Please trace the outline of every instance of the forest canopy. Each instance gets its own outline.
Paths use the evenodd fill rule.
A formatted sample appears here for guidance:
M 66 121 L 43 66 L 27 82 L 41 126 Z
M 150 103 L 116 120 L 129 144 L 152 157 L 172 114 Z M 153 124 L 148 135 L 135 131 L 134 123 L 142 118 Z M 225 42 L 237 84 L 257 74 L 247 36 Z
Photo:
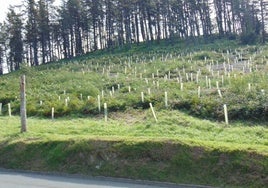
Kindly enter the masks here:
M 62 0 L 61 5 L 57 7 L 53 5 L 54 0 L 24 0 L 23 5 L 18 12 L 18 7 L 10 7 L 5 21 L 0 24 L 0 74 L 3 74 L 4 69 L 9 72 L 20 69 L 21 63 L 27 63 L 27 65 L 34 66 L 61 59 L 75 57 L 92 51 L 135 43 L 165 40 L 202 38 L 205 39 L 217 38 L 238 39 L 244 44 L 265 43 L 267 37 L 268 15 L 268 2 L 265 0 Z

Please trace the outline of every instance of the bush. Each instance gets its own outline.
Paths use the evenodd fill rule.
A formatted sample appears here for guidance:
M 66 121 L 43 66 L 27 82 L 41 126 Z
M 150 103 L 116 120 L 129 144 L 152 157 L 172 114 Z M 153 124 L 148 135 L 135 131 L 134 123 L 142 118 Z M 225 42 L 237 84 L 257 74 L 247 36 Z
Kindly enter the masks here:
M 246 45 L 247 44 L 252 44 L 250 45 L 255 44 L 259 41 L 259 36 L 254 32 L 250 32 L 248 33 L 242 33 L 240 37 L 240 40 L 242 44 Z

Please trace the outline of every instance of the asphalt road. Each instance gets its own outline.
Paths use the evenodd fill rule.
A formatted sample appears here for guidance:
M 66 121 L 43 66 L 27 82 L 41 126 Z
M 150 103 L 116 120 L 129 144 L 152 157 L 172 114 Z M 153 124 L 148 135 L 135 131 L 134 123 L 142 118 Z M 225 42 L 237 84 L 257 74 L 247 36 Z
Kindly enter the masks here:
M 182 186 L 165 184 L 149 182 L 125 180 L 123 179 L 101 178 L 89 178 L 70 176 L 65 175 L 65 176 L 54 175 L 33 173 L 27 172 L 18 172 L 0 169 L 0 188 L 154 188 L 173 187 L 182 188 L 199 187 L 197 186 Z

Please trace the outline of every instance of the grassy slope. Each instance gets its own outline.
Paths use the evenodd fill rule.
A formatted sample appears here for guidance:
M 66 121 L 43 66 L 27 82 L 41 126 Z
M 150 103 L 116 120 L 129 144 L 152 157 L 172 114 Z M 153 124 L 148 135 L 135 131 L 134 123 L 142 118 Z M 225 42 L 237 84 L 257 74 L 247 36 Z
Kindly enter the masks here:
M 104 123 L 102 115 L 93 116 L 87 113 L 80 118 L 79 113 L 92 110 L 87 108 L 95 105 L 95 100 L 90 100 L 82 110 L 78 107 L 86 104 L 78 98 L 81 92 L 85 96 L 89 95 L 95 97 L 104 88 L 110 89 L 112 85 L 117 83 L 93 72 L 84 76 L 81 72 L 81 63 L 62 63 L 41 66 L 32 70 L 25 68 L 21 71 L 2 77 L 1 90 L 8 90 L 0 95 L 1 100 L 5 99 L 4 103 L 14 99 L 18 92 L 18 83 L 14 82 L 22 72 L 28 76 L 28 97 L 29 101 L 28 112 L 38 116 L 38 114 L 49 116 L 51 107 L 56 104 L 62 106 L 57 110 L 62 114 L 71 114 L 71 117 L 60 118 L 54 121 L 33 117 L 28 120 L 29 132 L 25 134 L 19 134 L 19 119 L 15 117 L 9 118 L 0 116 L 0 166 L 8 168 L 15 168 L 46 171 L 55 171 L 96 175 L 102 175 L 175 182 L 180 183 L 191 183 L 222 186 L 261 187 L 267 184 L 268 168 L 268 134 L 266 122 L 232 122 L 230 126 L 214 121 L 197 119 L 179 111 L 171 110 L 165 110 L 160 106 L 161 102 L 157 103 L 156 109 L 159 122 L 155 123 L 150 111 L 128 108 L 115 112 L 109 113 L 109 123 Z M 193 51 L 200 47 L 204 50 L 213 48 L 226 49 L 236 48 L 238 44 L 221 41 L 215 44 L 190 46 L 185 44 L 166 46 L 164 44 L 147 46 L 133 47 L 126 52 L 114 50 L 112 54 L 99 52 L 78 58 L 74 61 L 106 62 L 128 61 L 125 57 L 134 54 L 142 56 L 147 53 L 159 54 L 179 50 Z M 130 81 L 124 76 L 117 81 L 124 86 L 116 98 L 135 101 L 140 96 L 138 91 L 129 97 L 125 93 L 129 84 L 133 87 L 140 87 L 140 80 Z M 147 70 L 155 70 L 155 65 L 160 70 L 162 75 L 175 66 L 173 61 L 163 63 L 147 64 Z M 69 108 L 64 107 L 64 102 L 55 100 L 59 96 L 64 97 L 63 90 L 64 88 L 72 99 Z M 194 57 L 198 59 L 208 55 L 212 58 L 221 58 L 218 53 L 201 52 Z M 242 82 L 247 87 L 248 80 L 242 80 L 231 86 L 232 91 L 239 91 Z M 174 83 L 159 83 L 165 88 L 174 88 L 179 87 Z M 114 104 L 114 109 L 119 105 L 123 106 L 125 102 L 120 103 L 108 98 L 109 105 Z M 47 107 L 37 112 L 39 100 L 43 100 Z M 190 83 L 184 87 L 192 88 L 197 87 Z M 260 88 L 266 87 L 264 78 L 261 84 Z M 180 90 L 169 90 L 176 95 Z M 19 105 L 16 100 L 11 105 Z M 69 110 L 80 109 L 75 113 Z M 186 69 L 190 70 L 189 66 L 185 64 Z M 87 66 L 82 65 L 85 71 Z M 255 75 L 250 81 L 257 78 Z M 43 84 L 39 85 L 41 79 Z
M 268 131 L 262 126 L 249 127 L 239 123 L 227 127 L 223 124 L 196 119 L 176 111 L 164 111 L 158 112 L 159 122 L 155 123 L 149 110 L 143 113 L 131 109 L 126 113 L 114 113 L 110 115 L 110 120 L 106 123 L 100 118 L 57 119 L 56 121 L 29 118 L 29 132 L 25 134 L 19 134 L 19 119 L 15 117 L 10 118 L 0 117 L 1 128 L 0 166 L 8 168 L 15 168 L 37 170 L 112 176 L 175 182 L 180 183 L 191 183 L 222 186 L 262 187 L 267 183 L 268 149 L 267 143 Z M 146 117 L 146 123 L 143 122 Z

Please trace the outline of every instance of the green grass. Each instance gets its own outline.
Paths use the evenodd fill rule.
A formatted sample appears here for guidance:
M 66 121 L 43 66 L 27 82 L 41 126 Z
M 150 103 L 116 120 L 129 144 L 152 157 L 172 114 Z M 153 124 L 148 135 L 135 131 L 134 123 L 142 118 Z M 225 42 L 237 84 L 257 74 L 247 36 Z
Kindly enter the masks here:
M 62 118 L 54 120 L 55 121 L 50 120 L 31 118 L 28 119 L 28 127 L 29 133 L 19 135 L 23 138 L 21 139 L 31 137 L 52 140 L 62 139 L 87 138 L 115 138 L 136 139 L 151 139 L 156 141 L 169 140 L 176 140 L 199 145 L 206 145 L 217 148 L 225 148 L 228 150 L 236 149 L 254 151 L 264 155 L 268 155 L 268 139 L 268 131 L 266 127 L 262 125 L 252 125 L 248 126 L 240 123 L 235 123 L 231 126 L 227 126 L 223 123 L 217 123 L 206 120 L 201 120 L 196 118 L 190 117 L 183 113 L 176 111 L 163 111 L 157 112 L 159 122 L 155 123 L 150 111 L 138 111 L 130 110 L 124 113 L 112 113 L 109 122 L 105 123 L 103 119 L 80 118 L 70 119 Z M 1 117 L 0 122 L 2 126 L 0 133 L 2 139 L 6 139 L 15 135 L 19 136 L 18 131 L 19 133 L 19 119 L 15 117 L 10 118 L 6 117 Z

